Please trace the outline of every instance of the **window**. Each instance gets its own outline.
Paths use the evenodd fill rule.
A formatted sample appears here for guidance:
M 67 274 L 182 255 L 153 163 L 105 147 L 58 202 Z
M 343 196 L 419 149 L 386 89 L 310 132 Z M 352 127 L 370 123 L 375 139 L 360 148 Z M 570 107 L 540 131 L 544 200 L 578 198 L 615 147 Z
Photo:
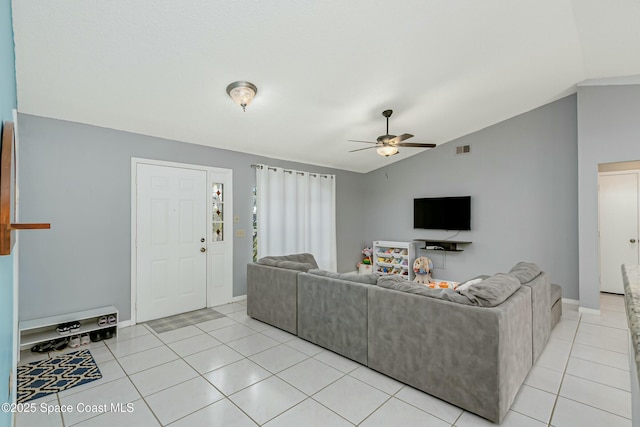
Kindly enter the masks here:
M 331 175 L 289 170 L 259 164 L 256 170 L 256 217 L 260 232 L 260 237 L 257 241 L 257 256 L 280 255 L 307 252 L 313 254 L 321 268 L 333 271 L 337 270 L 336 247 L 335 186 L 335 176 Z

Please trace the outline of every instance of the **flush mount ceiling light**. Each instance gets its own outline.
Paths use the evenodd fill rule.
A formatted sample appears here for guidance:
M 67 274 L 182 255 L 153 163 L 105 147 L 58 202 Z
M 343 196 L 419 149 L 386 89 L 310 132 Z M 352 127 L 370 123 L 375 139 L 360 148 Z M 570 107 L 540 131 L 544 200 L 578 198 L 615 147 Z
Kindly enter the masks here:
M 243 81 L 237 81 L 232 83 L 227 86 L 226 91 L 231 98 L 239 105 L 243 108 L 244 112 L 246 107 L 250 104 L 257 93 L 257 87 L 253 84 L 249 82 Z
M 397 147 L 392 145 L 384 145 L 386 146 L 381 146 L 376 150 L 378 154 L 384 156 L 389 157 L 387 156 L 395 155 L 398 151 Z

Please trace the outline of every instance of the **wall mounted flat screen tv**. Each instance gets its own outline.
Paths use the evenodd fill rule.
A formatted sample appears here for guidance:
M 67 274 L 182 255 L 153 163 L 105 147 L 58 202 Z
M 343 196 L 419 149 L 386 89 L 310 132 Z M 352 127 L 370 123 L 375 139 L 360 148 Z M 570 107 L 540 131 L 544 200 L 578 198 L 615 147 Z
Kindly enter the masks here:
M 419 229 L 467 230 L 470 230 L 470 214 L 471 196 L 463 196 L 461 197 L 419 198 L 414 199 L 414 228 Z

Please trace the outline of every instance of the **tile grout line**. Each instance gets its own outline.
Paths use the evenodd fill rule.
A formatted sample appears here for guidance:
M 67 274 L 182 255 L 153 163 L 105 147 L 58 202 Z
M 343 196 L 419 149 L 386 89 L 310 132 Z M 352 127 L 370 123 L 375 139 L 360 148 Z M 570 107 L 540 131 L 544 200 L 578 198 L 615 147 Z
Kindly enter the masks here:
M 237 352 L 243 356 L 243 358 L 233 362 L 227 364 L 220 367 L 207 372 L 201 373 L 187 361 L 181 356 L 176 353 L 176 354 L 179 358 L 180 359 L 190 367 L 195 370 L 198 375 L 199 376 L 218 391 L 223 396 L 222 399 L 217 400 L 217 401 L 196 410 L 188 414 L 186 414 L 182 417 L 178 419 L 171 422 L 172 423 L 174 423 L 180 420 L 196 413 L 223 400 L 226 400 L 236 407 L 251 420 L 257 424 L 261 425 L 255 420 L 247 413 L 234 402 L 230 397 L 231 396 L 243 390 L 268 379 L 274 376 L 278 376 L 276 374 L 272 373 L 263 367 L 261 367 L 271 374 L 270 376 L 240 389 L 228 395 L 223 392 L 219 389 L 204 376 L 204 375 L 215 371 L 219 369 L 223 369 L 223 368 L 235 363 L 239 362 L 243 360 L 248 360 L 252 363 L 256 363 L 247 357 L 249 356 L 242 355 L 244 354 Z M 226 344 L 229 344 L 218 340 L 221 344 L 212 348 L 217 348 L 223 346 L 225 346 L 233 351 L 234 351 L 238 352 Z M 227 317 L 232 320 L 237 324 L 241 324 L 241 323 L 232 318 L 228 317 L 225 313 L 224 317 Z M 249 336 L 253 336 L 260 333 L 261 335 L 266 336 L 265 334 L 261 334 L 261 332 L 257 331 L 256 332 L 254 328 L 255 333 L 250 335 Z M 268 338 L 272 339 L 277 342 L 276 346 L 284 343 L 282 343 L 274 339 L 267 336 Z M 205 331 L 198 327 L 203 333 L 208 335 L 211 336 L 209 333 Z M 231 342 L 236 341 L 240 339 L 247 338 L 248 336 L 243 337 L 239 338 L 236 340 L 232 340 L 228 342 Z M 173 351 L 174 350 L 170 348 L 168 343 L 164 343 L 164 341 L 163 340 L 163 344 L 168 347 Z M 178 384 L 176 384 L 172 385 L 172 386 L 162 390 L 163 391 L 176 385 Z M 224 327 L 216 329 L 212 330 L 212 331 L 220 329 L 224 329 L 226 327 Z M 260 351 L 266 351 L 274 347 L 270 347 L 270 348 Z M 291 407 L 284 411 L 283 412 L 283 413 L 287 411 L 293 407 Z M 243 325 L 250 329 L 253 329 L 248 326 L 244 325 Z M 306 360 L 311 357 L 305 354 L 305 356 L 308 356 Z M 151 412 L 155 415 L 155 413 L 151 409 L 150 407 Z M 301 391 L 305 396 L 307 394 Z M 209 349 L 205 349 L 207 350 L 202 350 L 204 351 L 211 350 Z M 212 338 L 216 339 L 217 340 L 218 339 L 212 336 Z M 143 395 L 143 399 L 145 399 L 146 404 L 146 400 L 144 396 Z M 181 384 L 187 381 L 184 381 L 179 384 Z M 282 414 L 277 414 L 276 417 L 280 415 Z M 200 352 L 197 352 L 193 354 L 197 354 Z M 294 408 L 296 406 L 298 405 L 294 405 Z M 238 312 L 240 311 L 242 310 L 238 310 Z M 228 326 L 232 326 L 234 325 L 230 325 Z M 305 400 L 307 399 L 303 399 L 303 401 Z M 196 326 L 197 328 L 197 325 L 193 325 Z M 157 338 L 161 339 L 160 337 Z M 189 354 L 187 357 L 190 356 Z M 256 364 L 259 366 L 261 365 Z M 159 393 L 160 391 L 156 392 Z M 261 352 L 256 353 L 257 354 Z M 214 320 L 216 319 L 211 319 Z M 187 339 L 189 338 L 184 338 Z M 171 362 L 166 362 L 169 363 Z M 163 365 L 158 365 L 161 366 Z M 198 377 L 193 377 L 196 378 Z
M 552 422 L 555 411 L 557 405 L 564 380 L 571 355 L 575 342 L 576 337 L 582 320 L 582 316 L 583 315 L 579 314 L 578 322 L 571 345 L 566 362 L 565 362 L 563 371 L 562 372 L 562 376 L 554 401 L 549 417 L 547 424 L 550 427 Z
M 513 409 L 514 408 L 510 408 L 509 411 L 512 412 L 516 413 L 523 416 L 535 421 L 539 423 L 542 423 L 548 427 L 551 425 L 547 422 L 545 422 L 533 417 L 534 416 L 528 415 L 526 414 Z
M 564 374 L 567 375 L 571 377 L 576 378 L 580 380 L 587 381 L 607 387 L 608 387 L 621 391 L 628 393 L 632 393 L 631 392 L 630 390 L 626 390 L 619 387 L 613 386 L 612 385 L 593 380 L 594 379 L 585 378 L 569 373 Z M 605 366 L 607 365 L 603 365 L 601 366 Z M 579 359 L 582 360 L 584 359 Z
M 152 409 L 146 399 L 142 394 L 134 382 L 131 380 L 130 375 L 124 368 L 121 364 L 119 359 L 113 353 L 114 358 L 124 373 L 126 377 L 140 396 L 141 399 L 147 407 L 152 415 L 156 420 L 161 427 L 163 425 L 160 421 L 156 414 Z M 145 329 L 149 330 L 146 324 L 142 324 Z M 110 347 L 108 351 L 111 351 Z M 158 365 L 161 366 L 163 365 Z
M 332 366 L 325 362 L 316 358 L 320 354 L 324 351 L 331 351 L 323 348 L 321 352 L 311 355 L 309 355 L 287 344 L 294 339 L 284 342 L 274 338 L 264 333 L 268 328 L 257 330 L 223 313 L 223 315 L 236 323 L 234 324 L 240 324 L 256 332 L 253 334 L 226 342 L 223 342 L 219 345 L 192 354 L 197 354 L 201 352 L 217 348 L 223 345 L 235 352 L 237 351 L 228 345 L 229 343 L 260 334 L 277 342 L 274 346 L 265 349 L 253 354 L 246 356 L 243 354 L 238 352 L 243 357 L 242 359 L 232 362 L 210 371 L 203 373 L 201 373 L 197 370 L 185 360 L 185 357 L 191 356 L 191 354 L 184 357 L 180 355 L 169 346 L 171 344 L 192 338 L 195 336 L 200 336 L 201 334 L 176 340 L 170 343 L 164 342 L 160 336 L 152 331 L 151 332 L 145 323 L 141 325 L 162 342 L 159 346 L 133 353 L 131 355 L 135 354 L 145 351 L 159 348 L 163 346 L 166 347 L 177 356 L 177 359 L 154 366 L 135 373 L 130 375 L 122 367 L 119 358 L 115 356 L 112 349 L 104 342 L 105 346 L 112 355 L 114 359 L 138 393 L 141 399 L 146 405 L 156 420 L 159 421 L 155 413 L 149 406 L 146 400 L 146 397 L 141 394 L 139 389 L 131 379 L 132 375 L 152 369 L 156 367 L 165 365 L 175 361 L 176 360 L 181 360 L 188 366 L 196 371 L 197 376 L 171 385 L 171 386 L 155 392 L 149 395 L 150 396 L 198 377 L 198 376 L 202 378 L 216 390 L 220 391 L 222 398 L 212 403 L 183 416 L 171 422 L 174 423 L 206 408 L 224 400 L 228 401 L 237 408 L 250 419 L 255 422 L 250 416 L 230 399 L 231 396 L 242 391 L 243 390 L 268 379 L 274 376 L 302 393 L 306 397 L 300 402 L 279 413 L 263 423 L 263 425 L 269 422 L 299 405 L 308 399 L 310 399 L 327 409 L 338 416 L 342 419 L 346 419 L 344 417 L 316 400 L 313 396 L 343 378 L 347 376 L 374 389 L 384 393 L 390 396 L 385 401 L 373 410 L 361 421 L 357 424 L 359 425 L 368 419 L 377 411 L 394 397 L 405 387 L 411 387 L 405 384 L 392 394 L 389 394 L 379 388 L 351 375 L 355 371 L 361 366 L 366 366 L 364 365 L 359 365 L 346 373 L 338 370 L 342 375 L 334 381 L 317 391 L 312 395 L 308 395 L 304 392 L 280 377 L 278 374 L 290 368 L 310 359 L 312 359 L 333 368 Z M 284 369 L 277 373 L 272 373 L 268 370 L 265 370 L 270 373 L 270 376 L 236 391 L 227 396 L 205 377 L 204 375 L 226 367 L 235 363 L 246 360 L 259 366 L 263 367 L 252 360 L 250 357 L 270 350 L 280 345 L 284 345 L 295 351 L 302 353 L 306 358 Z M 580 325 L 585 324 L 609 328 L 617 330 L 624 330 L 608 325 L 603 325 L 582 320 L 582 314 L 579 314 L 577 327 L 573 335 L 573 339 L 569 341 L 571 344 L 568 357 L 563 367 L 561 380 L 554 401 L 547 425 L 550 427 L 552 422 L 560 395 L 560 391 L 567 375 L 577 378 L 617 389 L 623 391 L 628 392 L 628 391 L 620 388 L 588 379 L 573 375 L 567 372 L 568 367 L 572 354 L 575 344 L 580 344 L 588 347 L 606 351 L 610 351 L 617 353 L 615 350 L 611 350 L 603 348 L 580 343 L 576 341 L 577 336 L 580 329 Z M 567 399 L 619 417 L 627 418 L 623 416 L 603 409 L 597 408 L 579 401 L 565 397 Z M 578 357 L 575 359 L 585 360 L 592 363 L 623 371 L 623 369 L 603 364 Z M 440 418 L 412 404 L 401 399 L 398 399 L 403 402 L 438 419 Z M 214 331 L 225 328 L 225 327 L 214 329 L 208 332 L 194 325 L 205 334 L 217 340 L 217 339 L 209 333 Z M 466 412 L 462 409 L 461 412 L 453 423 L 452 426 L 456 424 Z M 519 414 L 537 421 L 536 419 L 520 412 L 510 409 L 511 410 Z M 56 392 L 56 398 L 59 404 L 60 404 L 62 397 Z M 134 336 L 122 341 L 123 342 L 140 337 L 138 336 Z M 61 413 L 61 415 L 63 426 L 67 426 L 64 419 Z M 82 423 L 96 417 L 91 417 L 86 420 L 79 421 Z M 547 391 L 533 386 L 529 386 L 538 390 Z M 237 311 L 228 313 L 230 314 L 242 312 L 238 309 Z M 109 381 L 106 385 L 114 381 Z M 130 355 L 122 356 L 123 357 L 131 356 Z M 336 353 L 331 353 L 341 356 Z M 448 423 L 448 421 L 442 420 L 443 421 Z M 226 327 L 233 326 L 234 325 L 230 325 Z
M 139 392 L 143 400 L 153 415 L 161 426 L 166 426 L 159 419 L 157 414 L 155 412 L 151 407 L 147 401 L 147 397 L 151 396 L 160 392 L 165 391 L 177 385 L 182 384 L 199 377 L 209 384 L 217 391 L 223 396 L 222 398 L 203 407 L 204 408 L 199 408 L 179 418 L 168 423 L 167 425 L 172 424 L 182 419 L 192 415 L 201 410 L 208 407 L 213 405 L 221 401 L 226 399 L 230 401 L 226 395 L 214 385 L 203 376 L 207 373 L 201 373 L 187 361 L 174 350 L 168 344 L 163 341 L 164 346 L 165 346 L 179 358 L 174 360 L 181 360 L 188 366 L 195 371 L 197 375 L 194 377 L 174 384 L 162 390 L 153 393 L 148 396 L 142 396 L 142 393 Z M 131 381 L 134 386 L 137 390 L 137 387 L 133 381 Z M 207 331 L 203 333 L 208 335 Z M 212 348 L 220 347 L 221 346 L 216 346 Z M 223 342 L 221 345 L 225 345 Z M 174 362 L 172 361 L 167 363 Z
M 588 347 L 610 352 L 619 354 L 627 356 L 629 355 L 628 352 L 624 353 L 619 351 L 610 349 L 608 348 L 604 348 L 597 346 L 583 343 L 579 342 L 576 342 L 576 344 Z

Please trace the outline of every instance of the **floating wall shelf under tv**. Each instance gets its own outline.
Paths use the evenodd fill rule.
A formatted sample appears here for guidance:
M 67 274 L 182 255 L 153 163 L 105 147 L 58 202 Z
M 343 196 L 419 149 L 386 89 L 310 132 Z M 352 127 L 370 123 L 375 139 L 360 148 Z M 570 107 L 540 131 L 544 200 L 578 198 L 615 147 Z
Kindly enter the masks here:
M 462 245 L 471 244 L 471 241 L 460 241 L 446 240 L 424 239 L 414 239 L 414 241 L 420 242 L 424 242 L 424 247 L 420 247 L 417 249 L 430 250 L 437 250 L 453 252 L 460 252 L 464 250 L 458 249 L 458 245 Z

